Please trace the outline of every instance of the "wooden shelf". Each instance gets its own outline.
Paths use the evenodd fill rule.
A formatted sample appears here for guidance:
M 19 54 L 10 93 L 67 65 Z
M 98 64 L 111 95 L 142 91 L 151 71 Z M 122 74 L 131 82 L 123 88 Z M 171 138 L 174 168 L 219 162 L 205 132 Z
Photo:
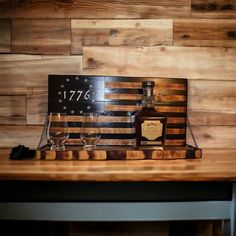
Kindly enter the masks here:
M 99 145 L 97 149 L 90 151 L 84 150 L 82 146 L 67 146 L 66 151 L 52 151 L 48 145 L 36 151 L 36 155 L 35 159 L 38 160 L 139 160 L 150 159 L 154 160 L 173 159 L 186 159 L 190 158 L 194 159 L 197 158 L 201 158 L 202 154 L 200 149 L 187 145 L 185 146 L 168 146 L 164 148 L 155 149 L 151 148 L 146 148 L 138 149 L 133 147 L 127 146 L 108 146 L 104 147 Z

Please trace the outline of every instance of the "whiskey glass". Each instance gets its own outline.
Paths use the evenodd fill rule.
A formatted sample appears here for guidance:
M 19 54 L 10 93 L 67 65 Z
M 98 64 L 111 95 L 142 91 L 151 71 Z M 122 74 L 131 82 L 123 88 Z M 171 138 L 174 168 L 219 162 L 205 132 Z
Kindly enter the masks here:
M 99 123 L 99 114 L 97 113 L 84 113 L 83 117 L 83 121 L 81 129 L 80 138 L 84 145 L 84 149 L 89 150 L 95 149 L 100 140 L 101 136 L 101 131 Z
M 51 112 L 49 116 L 49 120 L 47 130 L 47 138 L 49 142 L 51 145 L 50 149 L 58 151 L 65 150 L 65 143 L 69 137 L 67 120 L 66 117 L 66 113 L 55 113 Z

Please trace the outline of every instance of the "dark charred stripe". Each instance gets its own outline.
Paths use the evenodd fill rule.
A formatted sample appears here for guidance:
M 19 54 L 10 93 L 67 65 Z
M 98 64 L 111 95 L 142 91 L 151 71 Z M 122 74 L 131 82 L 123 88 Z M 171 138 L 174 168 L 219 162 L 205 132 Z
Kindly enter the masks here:
M 110 128 L 108 127 L 113 128 L 132 128 L 134 126 L 133 123 L 129 122 L 103 122 L 99 123 L 99 125 L 101 128 Z M 76 127 L 74 128 L 80 127 L 82 126 L 82 122 L 68 122 L 68 126 L 71 127 Z M 86 127 L 93 127 L 93 124 L 92 123 L 88 123 L 87 122 Z
M 158 81 L 159 80 L 165 81 L 165 83 L 185 84 L 187 84 L 186 79 L 178 78 L 162 78 L 148 77 L 144 78 L 140 77 L 130 77 L 114 76 L 105 76 L 105 82 L 140 82 L 150 80 Z
M 141 82 L 141 78 L 135 77 L 131 77 L 115 76 L 105 76 L 105 82 Z
M 70 133 L 69 135 L 69 139 L 80 139 L 80 134 L 78 133 Z
M 109 82 L 140 82 L 149 80 L 160 81 L 160 80 L 165 83 L 186 84 L 187 84 L 187 80 L 182 78 L 169 78 L 151 77 L 133 77 L 115 76 L 100 76 L 82 75 L 49 75 L 49 78 L 57 79 L 58 80 L 68 78 L 73 79 L 77 77 L 80 79 L 85 79 L 85 78 L 89 80 Z
M 167 133 L 166 138 L 168 140 L 177 140 L 181 139 L 185 140 L 186 136 L 185 134 L 170 134 L 168 135 Z
M 135 134 L 102 134 L 101 137 L 101 139 L 131 139 L 135 138 Z
M 187 117 L 187 113 L 174 113 L 165 112 L 161 113 L 168 117 Z
M 131 111 L 126 112 L 128 111 L 104 111 L 104 115 L 109 116 L 128 116 L 128 117 L 135 114 L 137 112 Z
M 81 127 L 82 126 L 82 122 L 66 122 L 68 123 L 68 127 Z
M 109 134 L 103 133 L 105 134 L 101 134 L 101 139 L 133 139 L 135 138 L 135 134 Z M 185 140 L 186 136 L 185 134 L 170 134 L 168 135 L 167 133 L 166 138 L 166 140 Z M 71 139 L 78 139 L 80 138 L 80 134 L 78 133 L 71 133 L 69 137 Z
M 115 128 L 130 128 L 134 127 L 134 123 L 130 122 L 131 123 L 125 122 L 127 123 L 121 122 L 105 122 L 107 123 L 102 123 L 102 126 L 100 127 L 106 128 L 110 128 L 108 127 Z
M 177 124 L 179 123 L 169 124 L 167 122 L 167 128 L 177 129 L 182 128 L 186 128 L 186 124 L 184 123 Z

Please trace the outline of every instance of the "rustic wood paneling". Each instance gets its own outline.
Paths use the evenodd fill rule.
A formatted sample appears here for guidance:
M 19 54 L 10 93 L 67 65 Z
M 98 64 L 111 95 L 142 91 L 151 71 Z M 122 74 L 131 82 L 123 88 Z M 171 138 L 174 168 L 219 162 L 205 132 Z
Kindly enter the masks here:
M 10 33 L 11 28 L 11 24 L 10 20 L 0 20 L 0 53 L 10 53 L 10 49 L 11 35 L 11 31 Z
M 1 100 L 0 107 L 0 124 L 20 124 L 24 125 L 25 124 L 26 108 L 26 97 L 24 96 L 6 96 L 0 95 L 0 102 Z
M 0 125 L 0 132 L 3 138 L 1 139 L 0 148 L 10 148 L 16 146 L 20 144 L 23 144 L 31 148 L 37 148 L 38 144 L 39 143 L 43 127 L 41 126 L 22 126 L 18 125 L 14 126 L 8 125 Z
M 173 20 L 169 19 L 160 19 L 158 20 L 72 20 L 71 24 L 72 30 L 72 54 L 82 54 L 83 46 L 107 46 L 130 45 L 134 46 L 137 45 L 144 46 L 167 45 L 172 45 L 173 35 Z
M 16 54 L 0 54 L 0 61 L 1 63 L 7 61 L 13 62 L 16 61 L 27 60 L 31 60 L 42 59 L 42 56 L 40 55 L 32 55 Z
M 191 0 L 191 5 L 192 17 L 211 18 L 236 18 L 236 4 L 235 0 Z
M 154 76 L 197 79 L 204 79 L 235 80 L 236 66 L 235 68 L 236 54 L 236 49 L 232 48 L 223 49 L 225 48 L 177 47 L 140 47 L 136 48 L 128 47 L 84 47 L 84 52 L 83 63 L 84 73 L 103 75 L 118 75 L 141 76 L 147 76 L 151 77 Z
M 11 87 L 0 87 L 0 95 L 29 95 L 33 93 L 33 88 L 27 87 L 29 88 L 23 87 L 18 87 L 13 84 Z
M 34 87 L 47 86 L 48 74 L 80 74 L 81 72 L 82 60 L 81 56 L 37 56 L 17 55 L 16 57 L 12 54 L 12 58 L 7 55 L 2 55 L 0 58 L 0 87 L 12 87 L 16 85 L 18 87 Z
M 61 19 L 55 20 L 46 19 L 38 20 L 32 19 L 28 20 L 20 19 L 13 19 L 12 22 L 12 52 L 15 53 L 45 54 L 70 54 L 70 20 Z
M 218 46 L 219 47 L 236 47 L 236 20 L 230 19 L 174 19 L 174 45 L 179 46 L 207 46 L 214 47 Z
M 189 88 L 188 92 L 189 96 L 189 102 L 188 106 L 189 110 L 189 117 L 191 124 L 196 125 L 236 125 L 236 81 L 222 81 L 196 80 L 189 80 Z
M 227 126 L 222 124 L 221 126 L 192 126 L 193 133 L 199 147 L 202 148 L 235 148 L 235 140 L 236 126 Z M 193 144 L 193 141 L 191 136 L 189 132 L 188 131 L 187 139 L 187 143 L 189 144 Z
M 0 102 L 1 100 L 0 107 L 0 112 L 1 116 L 24 116 L 25 114 L 25 104 L 26 106 L 25 96 L 0 96 Z
M 202 111 L 206 110 L 210 112 L 211 111 L 225 111 L 226 113 L 229 112 L 235 112 L 236 110 L 236 96 L 232 94 L 227 95 L 229 96 L 197 96 L 191 97 L 190 95 L 189 104 L 189 109 L 191 109 L 202 110 Z
M 21 1 L 15 1 L 1 0 L 0 13 L 0 18 L 88 18 L 92 19 L 97 18 L 103 19 L 120 18 L 118 19 L 124 18 L 128 19 L 135 18 L 148 18 L 179 17 L 188 16 L 190 12 L 190 5 L 189 0 L 172 0 L 168 1 L 162 0 L 158 1 L 148 0 L 119 0 L 115 1 L 111 0 L 106 0 L 102 1 L 98 0 L 85 0 L 63 1 L 56 0 L 42 1 L 31 0 Z
M 236 97 L 236 78 L 235 81 L 226 81 L 220 80 L 221 78 L 216 77 L 216 79 L 214 80 L 209 80 L 205 79 L 203 80 L 188 80 L 188 95 L 191 96 L 220 96 L 224 97 L 227 96 L 232 97 Z
M 190 123 L 190 124 L 195 125 L 207 125 L 205 126 L 212 125 L 226 125 L 231 126 L 229 125 L 236 126 L 236 115 L 235 111 L 231 112 L 225 111 L 213 111 L 193 110 L 189 110 L 188 115 Z
M 25 115 L 24 117 L 17 117 L 13 116 L 9 117 L 0 116 L 0 125 L 25 125 L 26 123 L 26 119 Z
M 45 90 L 41 90 L 36 88 L 34 91 L 34 94 L 32 95 L 27 96 L 27 125 L 34 125 L 32 124 L 42 125 L 46 122 L 45 121 L 47 114 L 48 96 L 46 89 Z

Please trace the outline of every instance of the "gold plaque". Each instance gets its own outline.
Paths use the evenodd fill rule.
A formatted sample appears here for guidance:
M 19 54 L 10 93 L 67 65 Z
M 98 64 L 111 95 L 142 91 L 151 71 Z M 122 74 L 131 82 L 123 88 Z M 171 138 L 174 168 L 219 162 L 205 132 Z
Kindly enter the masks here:
M 158 120 L 146 120 L 142 123 L 141 128 L 141 130 L 142 136 L 148 139 L 149 140 L 154 140 L 161 136 L 162 136 L 162 123 Z

